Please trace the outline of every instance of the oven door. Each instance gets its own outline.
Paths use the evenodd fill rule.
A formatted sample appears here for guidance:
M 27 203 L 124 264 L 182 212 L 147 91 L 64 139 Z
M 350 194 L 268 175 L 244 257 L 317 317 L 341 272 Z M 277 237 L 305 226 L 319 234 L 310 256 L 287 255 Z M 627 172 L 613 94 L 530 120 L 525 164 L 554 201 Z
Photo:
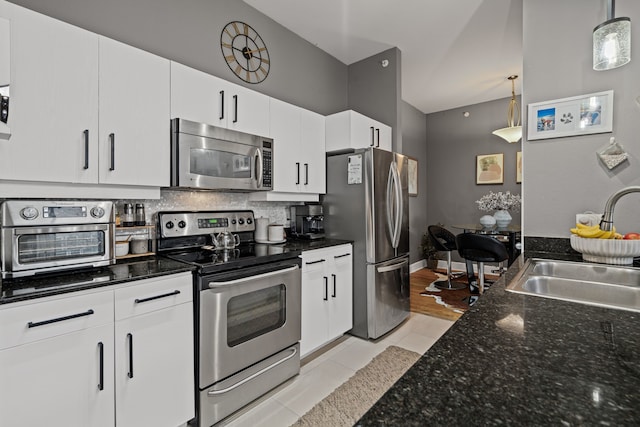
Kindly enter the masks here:
M 270 190 L 270 183 L 265 180 L 265 176 L 270 176 L 269 172 L 265 173 L 264 166 L 271 163 L 265 161 L 264 156 L 272 154 L 257 146 L 223 139 L 199 136 L 181 133 L 173 134 L 174 140 L 172 167 L 172 186 L 221 190 L 245 190 L 249 191 Z
M 201 279 L 199 326 L 199 384 L 202 389 L 250 366 L 298 342 L 301 336 L 300 308 L 301 304 L 301 277 L 299 260 L 290 260 L 216 275 L 206 276 Z
M 88 225 L 41 227 L 12 227 L 3 229 L 2 274 L 3 278 L 27 276 L 42 272 L 49 272 L 85 266 L 94 267 L 113 263 L 113 246 L 114 230 L 112 224 L 92 224 Z

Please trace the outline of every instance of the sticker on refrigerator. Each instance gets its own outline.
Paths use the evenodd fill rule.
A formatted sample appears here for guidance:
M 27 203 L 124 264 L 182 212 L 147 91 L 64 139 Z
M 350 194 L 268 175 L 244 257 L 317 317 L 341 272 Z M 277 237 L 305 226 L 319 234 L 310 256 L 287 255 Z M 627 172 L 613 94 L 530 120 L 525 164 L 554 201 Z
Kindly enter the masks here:
M 348 185 L 355 184 L 362 184 L 362 155 L 358 155 L 348 156 Z

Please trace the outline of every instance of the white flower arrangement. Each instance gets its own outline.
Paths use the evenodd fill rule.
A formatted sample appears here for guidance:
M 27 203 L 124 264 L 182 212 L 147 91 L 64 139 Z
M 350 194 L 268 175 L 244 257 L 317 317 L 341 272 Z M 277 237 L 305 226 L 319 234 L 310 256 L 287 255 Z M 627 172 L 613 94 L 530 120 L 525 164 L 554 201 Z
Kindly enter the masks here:
M 521 203 L 521 198 L 519 194 L 511 194 L 509 190 L 506 192 L 491 192 L 483 196 L 475 202 L 478 206 L 479 210 L 483 211 L 508 210 L 519 211 Z

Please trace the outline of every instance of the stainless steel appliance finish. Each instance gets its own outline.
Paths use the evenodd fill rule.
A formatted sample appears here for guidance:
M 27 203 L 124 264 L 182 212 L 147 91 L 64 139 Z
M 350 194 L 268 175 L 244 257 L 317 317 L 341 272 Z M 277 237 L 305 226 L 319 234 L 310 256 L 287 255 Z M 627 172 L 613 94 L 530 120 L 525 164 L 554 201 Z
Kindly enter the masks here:
M 354 326 L 350 333 L 365 338 L 378 338 L 400 324 L 409 314 L 409 270 L 408 266 L 409 240 L 408 189 L 407 158 L 403 155 L 373 148 L 331 155 L 327 159 L 327 193 L 324 198 L 324 220 L 327 237 L 354 240 Z
M 324 221 L 323 206 L 318 204 L 312 204 L 308 205 L 295 205 L 290 207 L 290 232 L 292 236 L 303 239 L 317 239 L 325 237 L 324 230 Z
M 273 139 L 180 119 L 173 119 L 171 123 L 171 187 L 178 187 L 213 190 L 264 191 L 272 189 L 273 151 Z
M 115 263 L 114 247 L 115 225 L 113 203 L 106 201 L 63 201 L 41 200 L 7 200 L 0 205 L 0 258 L 2 278 L 12 278 L 84 267 L 97 267 Z
M 194 287 L 196 345 L 196 388 L 197 416 L 195 422 L 198 426 L 211 426 L 298 373 L 300 368 L 299 343 L 301 335 L 301 277 L 299 252 L 274 251 L 268 249 L 279 246 L 254 243 L 255 222 L 253 211 L 222 211 L 190 212 L 158 212 L 158 250 L 162 255 L 197 266 Z M 240 244 L 231 249 L 216 250 L 212 243 L 218 233 L 237 233 Z

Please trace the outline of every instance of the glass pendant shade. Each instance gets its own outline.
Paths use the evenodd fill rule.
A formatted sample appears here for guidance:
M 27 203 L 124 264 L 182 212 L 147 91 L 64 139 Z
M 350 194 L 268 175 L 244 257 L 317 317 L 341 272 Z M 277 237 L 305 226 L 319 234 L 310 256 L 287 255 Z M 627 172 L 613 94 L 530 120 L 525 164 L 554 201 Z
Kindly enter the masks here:
M 522 135 L 522 126 L 511 126 L 507 127 L 493 131 L 492 134 L 493 134 L 502 138 L 509 143 L 514 143 L 521 139 Z
M 630 18 L 626 17 L 615 18 L 610 19 L 596 27 L 593 32 L 593 69 L 598 71 L 613 69 L 624 65 L 631 61 L 631 27 Z

